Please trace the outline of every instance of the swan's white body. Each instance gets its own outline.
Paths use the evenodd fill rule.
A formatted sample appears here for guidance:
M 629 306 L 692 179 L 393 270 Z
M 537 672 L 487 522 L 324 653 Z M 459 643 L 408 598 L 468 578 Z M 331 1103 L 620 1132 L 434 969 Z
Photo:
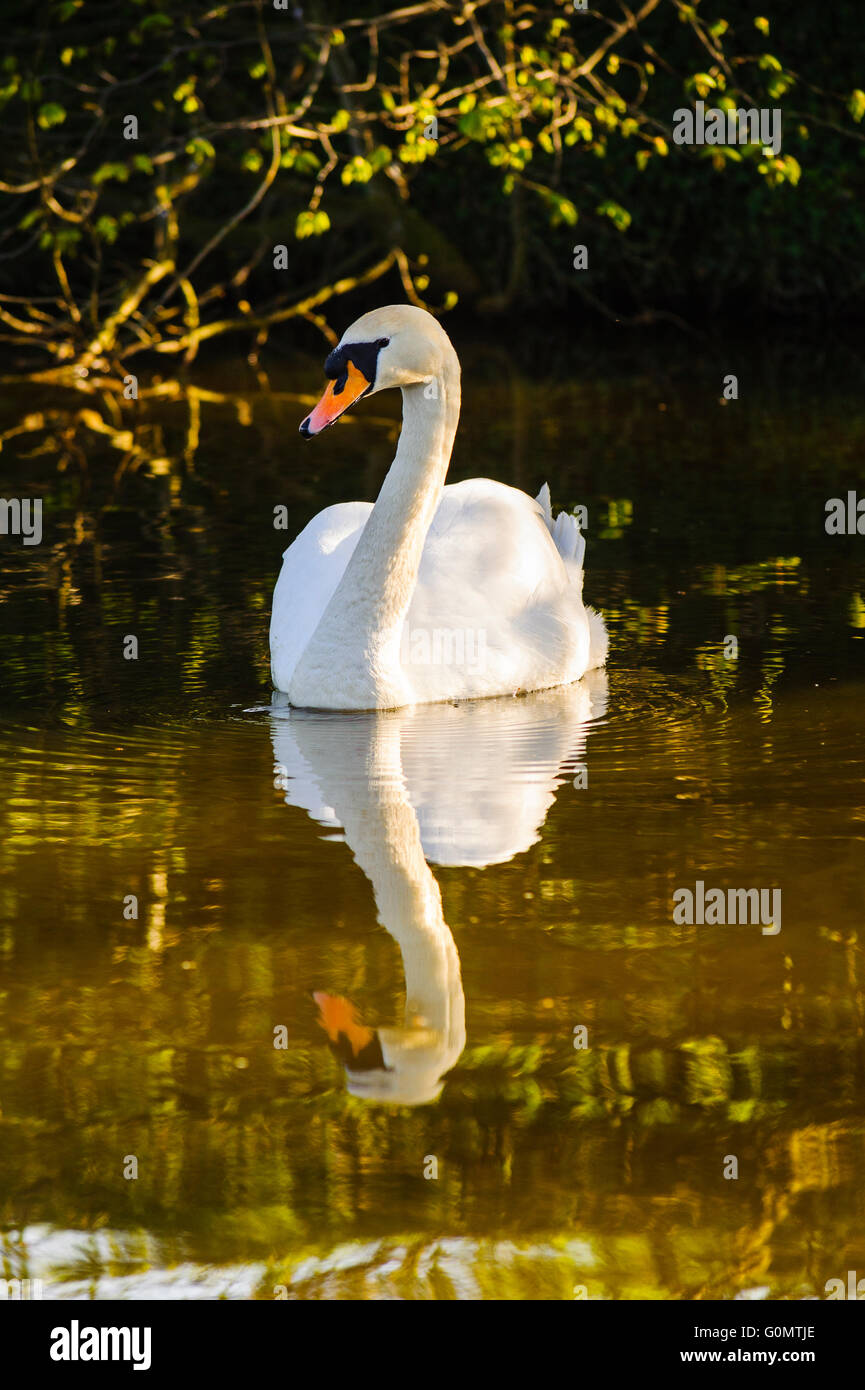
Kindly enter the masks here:
M 582 603 L 584 540 L 574 518 L 563 514 L 553 522 L 547 485 L 536 500 L 517 490 L 485 478 L 444 486 L 459 413 L 459 363 L 447 336 L 431 315 L 409 306 L 395 306 L 363 316 L 344 336 L 339 351 L 351 353 L 353 344 L 381 343 L 372 391 L 399 384 L 403 393 L 403 427 L 397 452 L 376 503 L 349 503 L 328 507 L 312 520 L 285 553 L 274 595 L 270 637 L 273 684 L 295 705 L 328 709 L 377 709 L 536 690 L 570 683 L 606 660 L 607 637 L 602 618 Z M 352 370 L 360 388 L 367 380 Z

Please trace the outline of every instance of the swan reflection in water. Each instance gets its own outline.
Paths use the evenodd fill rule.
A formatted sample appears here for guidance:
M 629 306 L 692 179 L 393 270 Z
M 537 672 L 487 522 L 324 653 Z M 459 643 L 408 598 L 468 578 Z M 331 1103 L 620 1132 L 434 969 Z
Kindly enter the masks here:
M 319 991 L 314 996 L 332 1048 L 345 1067 L 350 1094 L 367 1100 L 408 1106 L 436 1101 L 465 1046 L 465 1001 L 455 940 L 443 916 L 441 893 L 429 865 L 478 868 L 506 862 L 536 843 L 560 782 L 582 762 L 589 726 L 606 712 L 607 680 L 600 670 L 574 684 L 517 698 L 422 706 L 390 712 L 337 714 L 294 709 L 276 692 L 271 710 L 271 731 L 279 785 L 288 804 L 303 808 L 318 824 L 339 831 L 372 886 L 380 922 L 399 945 L 405 974 L 406 998 L 403 1027 L 367 1028 L 349 1002 Z

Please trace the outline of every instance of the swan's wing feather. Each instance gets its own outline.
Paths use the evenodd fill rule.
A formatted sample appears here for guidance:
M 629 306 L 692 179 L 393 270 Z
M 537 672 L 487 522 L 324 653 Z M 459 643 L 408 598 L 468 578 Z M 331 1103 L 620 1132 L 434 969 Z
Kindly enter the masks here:
M 578 589 L 574 587 L 574 558 L 566 559 L 558 549 L 546 517 L 545 497 L 535 500 L 518 490 L 488 479 L 476 479 L 446 487 L 426 539 L 416 591 L 407 617 L 402 660 L 410 659 L 412 683 L 420 699 L 452 698 L 449 691 L 473 696 L 519 688 L 531 689 L 575 678 L 584 667 L 589 635 Z M 448 651 L 437 652 L 432 646 L 439 633 L 456 659 L 449 666 Z M 430 658 L 424 670 L 424 649 Z
M 297 662 L 316 628 L 343 574 L 372 508 L 370 503 L 353 502 L 334 505 L 324 509 L 313 518 L 284 553 L 282 566 L 274 592 L 270 631 L 271 668 L 273 683 L 277 690 L 287 691 Z
M 551 531 L 553 527 L 551 501 L 550 489 L 548 483 L 544 482 L 535 500 L 540 507 L 546 524 Z

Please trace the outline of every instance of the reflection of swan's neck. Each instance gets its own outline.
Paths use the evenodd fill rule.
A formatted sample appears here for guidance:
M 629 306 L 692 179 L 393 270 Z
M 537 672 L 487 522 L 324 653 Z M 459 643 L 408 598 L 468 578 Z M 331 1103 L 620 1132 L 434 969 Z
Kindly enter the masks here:
M 426 535 L 440 500 L 458 422 L 460 403 L 460 374 L 457 356 L 451 348 L 440 374 L 429 382 L 403 387 L 403 423 L 396 455 L 346 570 L 296 668 L 289 693 L 293 705 L 321 705 L 322 691 L 332 689 L 334 653 L 339 653 L 338 705 L 365 708 L 392 706 L 407 702 L 398 658 L 402 626 L 414 592 Z
M 336 809 L 357 863 L 372 883 L 380 920 L 400 946 L 406 981 L 406 1028 L 424 1027 L 453 1041 L 464 1026 L 464 1006 L 457 949 L 443 915 L 440 889 L 424 858 L 417 818 L 406 794 L 400 759 L 400 721 L 392 718 L 376 722 L 371 734 L 366 769 L 368 793 L 360 802 L 349 796 Z

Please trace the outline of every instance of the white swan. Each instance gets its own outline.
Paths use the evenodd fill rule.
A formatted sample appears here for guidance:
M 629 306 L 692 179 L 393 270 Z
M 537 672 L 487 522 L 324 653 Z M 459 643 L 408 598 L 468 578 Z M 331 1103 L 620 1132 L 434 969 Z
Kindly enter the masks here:
M 584 540 L 574 518 L 563 513 L 553 523 L 547 484 L 536 499 L 488 478 L 444 486 L 459 416 L 461 371 L 456 353 L 440 324 L 423 309 L 394 305 L 365 314 L 349 328 L 324 365 L 330 382 L 321 400 L 299 428 L 305 439 L 320 433 L 359 398 L 395 386 L 403 392 L 403 424 L 396 455 L 374 506 L 361 502 L 332 505 L 316 515 L 287 550 L 274 594 L 270 634 L 272 682 L 296 706 L 345 710 L 398 708 L 415 704 L 510 694 L 568 684 L 606 661 L 607 637 L 602 617 L 582 604 Z

